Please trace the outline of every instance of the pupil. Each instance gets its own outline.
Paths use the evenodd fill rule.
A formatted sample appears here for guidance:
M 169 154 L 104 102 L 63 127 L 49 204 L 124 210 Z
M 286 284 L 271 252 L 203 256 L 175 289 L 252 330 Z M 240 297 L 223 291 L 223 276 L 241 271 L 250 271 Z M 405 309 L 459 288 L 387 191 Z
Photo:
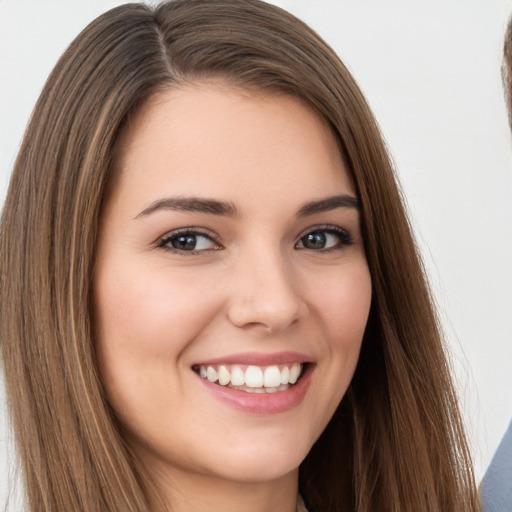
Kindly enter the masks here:
M 193 250 L 196 245 L 196 237 L 193 235 L 181 235 L 172 241 L 173 247 L 178 249 L 187 250 Z
M 325 247 L 326 243 L 326 237 L 324 233 L 320 232 L 314 232 L 308 234 L 305 238 L 304 242 L 303 242 L 306 247 L 314 249 L 321 249 Z

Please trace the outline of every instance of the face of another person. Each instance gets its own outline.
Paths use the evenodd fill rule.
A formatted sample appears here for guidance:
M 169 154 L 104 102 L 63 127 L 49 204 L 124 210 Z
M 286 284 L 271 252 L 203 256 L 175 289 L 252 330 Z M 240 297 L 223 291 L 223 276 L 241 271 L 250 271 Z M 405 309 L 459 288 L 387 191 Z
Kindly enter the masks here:
M 129 442 L 144 464 L 176 479 L 191 473 L 229 481 L 264 482 L 296 473 L 297 468 L 324 429 L 346 391 L 355 369 L 371 302 L 371 282 L 362 241 L 354 188 L 329 127 L 307 106 L 284 94 L 244 92 L 216 81 L 172 90 L 151 97 L 129 124 L 119 144 L 114 181 L 102 215 L 93 285 L 95 328 L 100 369 L 109 401 L 124 427 Z

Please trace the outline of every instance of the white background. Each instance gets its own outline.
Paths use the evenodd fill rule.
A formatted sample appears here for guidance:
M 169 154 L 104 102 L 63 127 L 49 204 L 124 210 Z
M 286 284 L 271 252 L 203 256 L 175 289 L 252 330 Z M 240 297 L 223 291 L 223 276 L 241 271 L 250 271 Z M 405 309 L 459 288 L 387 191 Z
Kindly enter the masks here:
M 278 4 L 304 19 L 331 44 L 356 77 L 375 112 L 390 147 L 407 199 L 416 235 L 426 261 L 452 353 L 463 408 L 474 454 L 477 478 L 480 479 L 512 415 L 512 170 L 511 147 L 500 80 L 501 44 L 508 16 L 512 13 L 512 0 L 275 0 Z M 10 171 L 26 123 L 44 81 L 59 56 L 75 35 L 98 14 L 122 2 L 111 0 L 56 0 L 52 1 L 0 0 L 0 201 L 4 197 Z M 9 439 L 5 409 L 0 409 L 0 509 L 7 493 L 8 460 L 12 457 L 12 443 Z M 0 391 L 0 407 L 6 403 Z

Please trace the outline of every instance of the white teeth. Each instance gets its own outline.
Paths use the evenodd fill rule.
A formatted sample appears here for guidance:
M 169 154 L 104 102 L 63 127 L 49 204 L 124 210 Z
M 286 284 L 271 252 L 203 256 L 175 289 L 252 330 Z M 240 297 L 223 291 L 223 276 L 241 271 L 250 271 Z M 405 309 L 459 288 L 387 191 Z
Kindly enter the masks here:
M 231 380 L 231 375 L 229 371 L 227 370 L 225 366 L 220 366 L 218 372 L 218 374 L 219 384 L 223 386 L 228 385 Z
M 210 382 L 214 382 L 217 381 L 218 377 L 216 370 L 212 367 L 208 367 L 206 373 L 206 377 Z
M 277 366 L 270 366 L 265 369 L 263 376 L 263 385 L 268 388 L 273 387 L 278 387 L 281 383 L 281 373 Z
M 261 388 L 263 385 L 263 373 L 260 367 L 254 366 L 249 366 L 245 373 L 245 386 L 252 388 Z
M 234 386 L 243 386 L 245 383 L 245 374 L 243 370 L 239 366 L 235 366 L 231 371 L 231 384 Z
M 209 366 L 201 365 L 196 369 L 201 377 L 213 383 L 218 382 L 219 385 L 232 387 L 243 388 L 244 391 L 258 393 L 262 392 L 273 393 L 286 390 L 291 385 L 295 384 L 300 376 L 303 368 L 301 363 L 296 362 L 292 364 L 279 366 L 275 365 L 264 367 L 253 365 L 248 366 L 245 371 L 238 365 L 229 365 Z
M 294 363 L 290 371 L 289 381 L 291 384 L 295 384 L 301 372 L 301 365 L 298 363 Z
M 243 386 L 245 383 L 245 373 L 240 367 L 236 366 L 232 369 L 231 374 L 231 384 L 234 386 Z

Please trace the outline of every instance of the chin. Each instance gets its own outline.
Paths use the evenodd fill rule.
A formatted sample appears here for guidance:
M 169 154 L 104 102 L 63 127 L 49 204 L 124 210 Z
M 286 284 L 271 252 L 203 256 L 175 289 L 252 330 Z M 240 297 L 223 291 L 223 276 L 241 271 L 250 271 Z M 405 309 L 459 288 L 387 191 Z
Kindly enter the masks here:
M 297 471 L 300 465 L 310 450 L 310 446 L 304 446 L 299 442 L 289 438 L 284 442 L 275 441 L 271 442 L 267 440 L 259 442 L 246 443 L 237 447 L 232 446 L 229 450 L 222 455 L 212 453 L 213 457 L 209 457 L 210 461 L 215 463 L 215 472 L 220 472 L 220 476 L 226 479 L 250 483 L 277 480 Z
M 222 469 L 222 473 L 219 474 L 217 468 L 217 475 L 223 479 L 233 481 L 244 483 L 260 483 L 279 480 L 297 472 L 302 459 L 295 457 L 287 459 L 281 454 L 280 456 L 272 459 L 259 457 L 257 459 L 245 457 L 239 461 L 230 463 Z

